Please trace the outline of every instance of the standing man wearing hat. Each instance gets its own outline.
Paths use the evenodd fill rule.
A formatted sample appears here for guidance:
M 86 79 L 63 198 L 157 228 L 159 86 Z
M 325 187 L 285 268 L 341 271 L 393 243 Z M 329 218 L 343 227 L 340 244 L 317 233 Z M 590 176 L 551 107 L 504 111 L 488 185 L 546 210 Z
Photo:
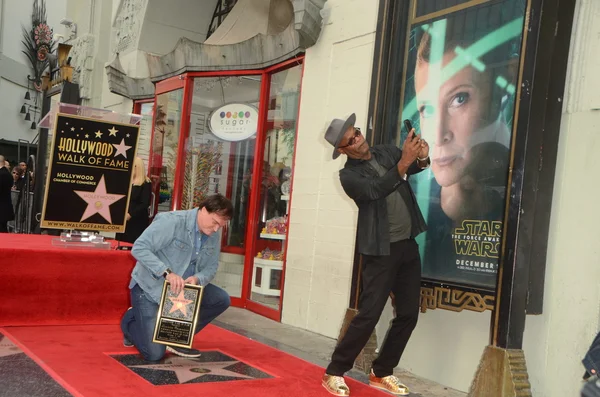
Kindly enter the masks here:
M 393 369 L 397 366 L 418 319 L 421 277 L 421 262 L 415 237 L 426 230 L 426 225 L 411 188 L 407 180 L 410 175 L 418 173 L 430 165 L 428 144 L 411 130 L 402 148 L 398 148 L 394 145 L 376 145 L 370 148 L 359 128 L 354 126 L 357 117 L 353 114 L 347 119 L 334 119 L 326 131 L 325 138 L 334 148 L 332 158 L 336 159 L 341 153 L 349 157 L 340 173 L 341 185 L 348 196 L 353 199 L 358 207 L 357 248 L 362 257 L 362 289 L 359 300 L 358 314 L 354 318 L 333 353 L 331 361 L 322 379 L 323 386 L 331 393 L 337 396 L 350 396 L 350 391 L 343 378 L 344 373 L 351 369 L 357 356 L 369 340 L 390 295 L 395 309 L 395 317 L 370 372 L 370 385 L 398 395 L 409 395 L 409 390 L 393 373 Z

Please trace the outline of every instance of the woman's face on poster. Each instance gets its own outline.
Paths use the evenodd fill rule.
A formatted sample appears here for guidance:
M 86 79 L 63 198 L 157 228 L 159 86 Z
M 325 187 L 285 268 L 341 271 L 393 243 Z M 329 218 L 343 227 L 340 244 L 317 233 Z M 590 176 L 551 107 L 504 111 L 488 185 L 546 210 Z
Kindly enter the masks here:
M 450 186 L 461 180 L 470 161 L 470 149 L 476 144 L 490 140 L 485 128 L 490 124 L 491 99 L 489 73 L 482 73 L 470 66 L 465 67 L 444 81 L 437 77 L 445 66 L 455 58 L 454 51 L 448 51 L 442 59 L 442 65 L 429 63 L 422 60 L 417 62 L 415 73 L 415 85 L 421 132 L 423 137 L 430 142 L 431 148 L 432 170 L 439 186 Z

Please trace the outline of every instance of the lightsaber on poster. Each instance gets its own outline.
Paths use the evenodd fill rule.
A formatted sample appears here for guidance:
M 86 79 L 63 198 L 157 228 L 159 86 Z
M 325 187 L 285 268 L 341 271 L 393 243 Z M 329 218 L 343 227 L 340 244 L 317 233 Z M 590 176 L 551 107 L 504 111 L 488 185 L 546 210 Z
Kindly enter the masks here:
M 402 80 L 404 84 L 397 128 L 405 135 L 402 126 L 403 120 L 409 120 L 415 128 L 430 144 L 431 168 L 411 178 L 411 184 L 428 225 L 428 231 L 418 238 L 423 260 L 423 278 L 427 279 L 491 289 L 495 287 L 504 216 L 504 208 L 517 89 L 517 85 L 526 4 L 524 0 L 503 0 L 451 11 L 442 17 L 438 15 L 432 20 L 422 20 L 411 26 L 407 46 L 408 50 Z
M 76 229 L 94 231 L 121 232 L 125 230 L 126 217 L 130 194 L 132 173 L 140 126 L 112 122 L 86 117 L 57 113 L 54 128 L 41 222 L 41 227 L 60 229 Z

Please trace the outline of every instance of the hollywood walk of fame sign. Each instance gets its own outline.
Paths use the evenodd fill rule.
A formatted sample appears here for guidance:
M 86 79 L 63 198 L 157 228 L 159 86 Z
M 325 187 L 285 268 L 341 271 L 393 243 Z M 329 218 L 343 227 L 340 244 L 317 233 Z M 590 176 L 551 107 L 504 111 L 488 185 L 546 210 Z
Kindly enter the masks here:
M 53 135 L 41 224 L 43 228 L 87 230 L 91 231 L 124 232 L 130 195 L 133 168 L 140 126 L 90 117 L 84 117 L 57 112 L 53 130 Z
M 169 345 L 191 348 L 198 318 L 200 313 L 200 305 L 203 291 L 203 287 L 186 283 L 183 290 L 176 294 L 171 291 L 171 287 L 169 282 L 165 281 L 163 287 L 154 334 L 153 342 Z

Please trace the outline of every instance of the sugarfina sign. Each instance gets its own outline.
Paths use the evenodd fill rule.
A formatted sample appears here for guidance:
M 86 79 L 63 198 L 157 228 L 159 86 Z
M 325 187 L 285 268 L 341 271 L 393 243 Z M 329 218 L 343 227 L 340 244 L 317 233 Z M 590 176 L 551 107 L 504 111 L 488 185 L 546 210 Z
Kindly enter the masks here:
M 236 103 L 231 103 L 223 106 L 217 109 L 210 115 L 209 126 L 211 132 L 219 138 L 228 141 L 240 141 L 252 137 L 257 132 L 258 116 L 257 108 L 246 104 Z

